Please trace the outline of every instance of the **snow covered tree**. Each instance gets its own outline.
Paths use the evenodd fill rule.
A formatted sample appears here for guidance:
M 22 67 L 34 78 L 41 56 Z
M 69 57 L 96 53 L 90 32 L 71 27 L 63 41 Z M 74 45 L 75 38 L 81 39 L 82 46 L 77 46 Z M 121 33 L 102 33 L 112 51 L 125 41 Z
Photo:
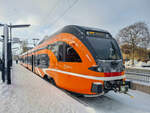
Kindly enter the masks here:
M 135 23 L 132 25 L 126 27 L 120 30 L 118 34 L 117 35 L 117 40 L 118 38 L 121 43 L 125 43 L 129 45 L 131 45 L 132 53 L 132 65 L 134 65 L 134 59 L 135 47 L 138 46 L 145 46 L 143 47 L 147 48 L 150 42 L 150 37 L 149 30 L 147 26 L 144 22 L 139 22 Z

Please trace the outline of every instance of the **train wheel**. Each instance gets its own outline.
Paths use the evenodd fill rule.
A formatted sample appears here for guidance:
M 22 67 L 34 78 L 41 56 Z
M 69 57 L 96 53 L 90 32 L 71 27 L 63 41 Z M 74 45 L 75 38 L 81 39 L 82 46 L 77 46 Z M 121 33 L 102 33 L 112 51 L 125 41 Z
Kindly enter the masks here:
M 54 85 L 56 85 L 55 81 L 52 77 L 50 80 L 50 82 Z
M 47 75 L 45 75 L 44 78 L 45 80 L 53 84 L 54 85 L 56 85 L 55 80 L 51 77 Z
M 48 81 L 48 76 L 46 75 L 42 78 L 47 81 Z
M 84 97 L 84 95 L 82 94 L 77 93 L 69 91 L 67 91 L 76 97 Z

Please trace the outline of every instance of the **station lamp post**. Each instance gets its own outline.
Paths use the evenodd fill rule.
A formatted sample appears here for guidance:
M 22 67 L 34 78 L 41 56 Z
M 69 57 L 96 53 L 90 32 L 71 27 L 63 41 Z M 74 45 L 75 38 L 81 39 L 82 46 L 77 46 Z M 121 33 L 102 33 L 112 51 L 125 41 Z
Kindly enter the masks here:
M 4 24 L 0 24 L 0 26 L 3 26 L 3 32 L 4 36 L 3 43 L 3 55 L 4 69 L 3 68 L 4 72 L 2 74 L 3 82 L 5 82 L 5 77 L 7 80 L 7 84 L 11 84 L 11 73 L 10 69 L 12 65 L 12 48 L 11 44 L 12 40 L 12 28 L 18 28 L 29 27 L 30 25 L 31 24 L 19 25 L 13 25 L 9 24 L 11 25 Z M 9 32 L 10 30 L 10 34 L 9 36 Z

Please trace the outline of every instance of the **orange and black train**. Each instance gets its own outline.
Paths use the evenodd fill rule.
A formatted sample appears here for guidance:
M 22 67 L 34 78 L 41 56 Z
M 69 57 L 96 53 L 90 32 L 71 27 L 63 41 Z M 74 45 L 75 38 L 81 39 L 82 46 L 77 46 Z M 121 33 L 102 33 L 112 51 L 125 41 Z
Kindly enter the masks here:
M 125 81 L 125 69 L 121 52 L 116 40 L 112 37 L 110 33 L 104 30 L 86 27 L 74 25 L 68 25 L 63 28 L 51 36 L 45 38 L 34 48 L 20 55 L 21 64 L 33 72 L 37 74 L 42 77 L 49 79 L 59 87 L 69 91 L 81 94 L 92 95 L 97 95 L 106 93 L 111 90 L 126 93 L 128 90 L 129 85 L 130 87 L 130 82 Z

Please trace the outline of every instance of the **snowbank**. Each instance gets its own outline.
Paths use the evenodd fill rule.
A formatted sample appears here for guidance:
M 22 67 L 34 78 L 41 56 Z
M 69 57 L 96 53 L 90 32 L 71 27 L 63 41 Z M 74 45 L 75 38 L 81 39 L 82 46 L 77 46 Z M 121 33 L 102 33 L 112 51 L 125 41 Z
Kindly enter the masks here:
M 135 67 L 140 68 L 145 68 L 150 69 L 150 61 L 147 62 L 147 63 L 140 61 L 139 62 L 135 60 L 134 61 L 134 66 L 132 66 L 132 60 L 128 60 L 130 61 L 125 62 L 125 67 L 132 67 L 137 68 Z

